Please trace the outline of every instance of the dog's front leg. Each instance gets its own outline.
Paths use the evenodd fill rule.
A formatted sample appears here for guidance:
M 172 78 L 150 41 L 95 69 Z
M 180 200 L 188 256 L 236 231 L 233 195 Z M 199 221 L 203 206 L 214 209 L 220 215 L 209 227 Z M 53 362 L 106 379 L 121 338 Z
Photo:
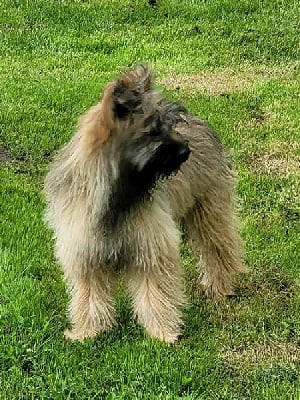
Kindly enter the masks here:
M 65 338 L 73 340 L 81 340 L 88 337 L 93 337 L 99 333 L 110 329 L 115 323 L 115 314 L 113 300 L 113 290 L 115 281 L 115 277 L 113 272 L 100 269 L 95 270 L 93 269 L 90 270 L 86 269 L 85 272 L 79 272 L 69 271 L 67 279 L 70 285 L 71 293 L 71 299 L 69 307 L 69 312 L 72 328 L 65 331 Z
M 157 267 L 145 271 L 132 267 L 128 275 L 128 285 L 129 291 L 133 300 L 134 311 L 138 318 L 138 320 L 145 328 L 148 335 L 169 343 L 173 343 L 177 341 L 181 333 L 183 324 L 181 308 L 185 301 L 183 289 L 183 282 L 179 265 L 172 264 L 167 260 L 161 260 L 161 264 Z

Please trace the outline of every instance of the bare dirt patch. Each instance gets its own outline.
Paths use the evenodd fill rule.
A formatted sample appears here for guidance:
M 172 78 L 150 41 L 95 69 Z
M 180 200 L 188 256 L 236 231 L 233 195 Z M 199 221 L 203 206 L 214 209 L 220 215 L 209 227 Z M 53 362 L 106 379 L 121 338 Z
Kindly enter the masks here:
M 217 71 L 203 71 L 196 74 L 168 74 L 158 82 L 169 89 L 178 89 L 189 90 L 189 92 L 199 91 L 209 95 L 213 96 L 246 90 L 257 84 L 266 82 L 274 78 L 279 78 L 288 79 L 293 73 L 293 68 L 272 68 L 264 66 L 260 67 L 252 67 L 248 66 L 244 68 L 236 70 L 232 69 L 225 69 Z
M 0 144 L 0 163 L 4 164 L 8 163 L 12 161 L 12 158 L 8 151 L 2 146 Z
M 249 163 L 249 167 L 252 172 L 257 173 L 262 173 L 270 175 L 287 176 L 299 174 L 300 176 L 300 158 L 299 154 L 300 148 L 300 143 L 296 142 L 289 143 L 282 141 L 275 141 L 270 144 L 269 149 L 261 154 L 254 155 Z

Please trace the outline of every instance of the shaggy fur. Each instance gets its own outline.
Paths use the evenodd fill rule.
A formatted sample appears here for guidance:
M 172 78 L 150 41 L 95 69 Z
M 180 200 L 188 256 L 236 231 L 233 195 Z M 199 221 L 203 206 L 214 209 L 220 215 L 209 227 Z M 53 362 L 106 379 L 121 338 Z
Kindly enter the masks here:
M 117 80 L 106 87 L 100 102 L 91 108 L 81 118 L 75 136 L 57 155 L 46 178 L 45 189 L 48 204 L 47 213 L 48 223 L 55 233 L 56 253 L 71 291 L 70 314 L 72 329 L 65 332 L 66 337 L 72 339 L 82 339 L 110 329 L 115 323 L 114 294 L 117 272 L 123 272 L 135 313 L 149 335 L 168 342 L 175 342 L 180 334 L 183 325 L 181 309 L 185 302 L 182 272 L 179 259 L 180 233 L 179 226 L 185 225 L 192 246 L 198 259 L 199 275 L 199 284 L 208 294 L 218 297 L 232 293 L 234 275 L 243 270 L 241 240 L 237 230 L 237 219 L 234 213 L 235 197 L 235 175 L 224 149 L 217 136 L 205 122 L 191 115 L 181 106 L 163 99 L 161 94 L 152 87 L 151 71 L 142 65 L 121 74 Z

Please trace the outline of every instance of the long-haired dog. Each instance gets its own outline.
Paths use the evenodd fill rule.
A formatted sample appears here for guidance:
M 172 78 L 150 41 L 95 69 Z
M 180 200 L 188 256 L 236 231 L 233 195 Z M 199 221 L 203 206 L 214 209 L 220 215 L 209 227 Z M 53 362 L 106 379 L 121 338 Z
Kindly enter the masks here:
M 72 329 L 65 332 L 66 337 L 72 339 L 82 339 L 110 329 L 115 323 L 114 294 L 118 272 L 122 271 L 138 320 L 145 328 L 148 335 L 171 343 L 177 340 L 183 326 L 182 307 L 185 302 L 182 271 L 180 265 L 179 251 L 181 235 L 179 227 L 184 226 L 198 260 L 199 272 L 199 285 L 209 294 L 218 297 L 232 293 L 234 275 L 242 270 L 242 245 L 237 229 L 237 219 L 234 213 L 235 197 L 235 174 L 220 140 L 205 122 L 191 115 L 181 106 L 165 99 L 153 87 L 151 71 L 147 67 L 140 65 L 134 69 L 123 72 L 115 82 L 108 84 L 99 103 L 92 107 L 79 120 L 78 129 L 74 137 L 57 155 L 46 178 L 45 189 L 48 204 L 47 221 L 55 233 L 56 245 L 56 255 L 62 267 L 71 292 L 70 313 Z

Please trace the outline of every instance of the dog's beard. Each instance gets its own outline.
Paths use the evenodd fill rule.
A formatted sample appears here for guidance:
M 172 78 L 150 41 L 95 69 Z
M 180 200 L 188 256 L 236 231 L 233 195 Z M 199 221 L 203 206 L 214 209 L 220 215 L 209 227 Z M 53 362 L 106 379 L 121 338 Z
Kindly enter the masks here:
M 131 210 L 138 204 L 149 200 L 158 180 L 168 177 L 177 173 L 180 168 L 181 164 L 187 160 L 190 152 L 189 147 L 185 144 L 176 144 L 160 145 L 153 147 L 154 151 L 150 155 L 141 151 L 136 153 L 130 157 L 124 157 L 120 159 L 118 178 L 113 182 L 109 203 L 109 209 L 105 218 L 105 222 L 112 227 L 116 226 L 127 214 Z
M 169 145 L 160 145 L 156 150 L 150 158 L 145 162 L 141 162 L 137 164 L 131 164 L 131 177 L 132 181 L 138 184 L 142 188 L 147 191 L 147 188 L 152 188 L 155 184 L 158 179 L 168 177 L 173 174 L 177 173 L 182 163 L 186 161 L 188 157 L 189 151 L 183 155 L 178 153 L 178 149 L 176 145 L 173 146 Z

